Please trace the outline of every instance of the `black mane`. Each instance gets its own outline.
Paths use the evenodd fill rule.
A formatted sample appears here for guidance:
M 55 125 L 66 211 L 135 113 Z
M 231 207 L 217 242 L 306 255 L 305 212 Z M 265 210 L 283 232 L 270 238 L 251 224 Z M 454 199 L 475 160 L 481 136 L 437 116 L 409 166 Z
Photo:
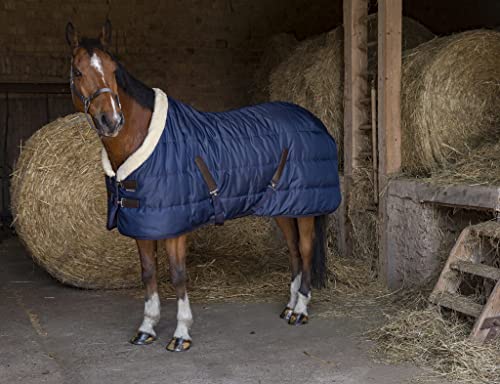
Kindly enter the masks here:
M 153 89 L 147 86 L 129 73 L 118 59 L 103 46 L 99 39 L 87 38 L 82 38 L 79 43 L 79 46 L 85 49 L 90 56 L 93 54 L 95 49 L 98 49 L 108 54 L 117 65 L 117 69 L 115 72 L 116 79 L 118 86 L 141 105 L 149 110 L 153 111 L 154 107 L 154 101 L 155 97 Z

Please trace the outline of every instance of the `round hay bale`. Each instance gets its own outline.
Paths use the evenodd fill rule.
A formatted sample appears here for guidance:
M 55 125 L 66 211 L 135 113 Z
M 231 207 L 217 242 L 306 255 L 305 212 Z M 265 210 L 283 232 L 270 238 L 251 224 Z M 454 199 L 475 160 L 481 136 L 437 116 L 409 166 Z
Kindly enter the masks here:
M 343 43 L 344 35 L 343 28 L 339 27 L 327 33 L 304 41 L 296 47 L 292 54 L 272 71 L 269 80 L 270 100 L 281 101 L 289 101 L 300 105 L 308 109 L 323 121 L 330 133 L 336 140 L 339 152 L 339 164 L 343 159 L 343 119 L 344 47 Z M 414 20 L 403 17 L 403 49 L 412 48 L 435 37 L 429 30 Z M 377 14 L 369 15 L 368 26 L 368 35 L 371 40 L 376 39 Z M 376 64 L 376 50 L 370 48 L 369 53 L 371 66 Z
M 141 286 L 141 269 L 135 241 L 119 234 L 116 230 L 106 231 L 106 191 L 101 163 L 101 142 L 82 114 L 73 114 L 50 123 L 38 130 L 24 145 L 12 177 L 11 192 L 16 231 L 35 261 L 61 282 L 83 288 L 101 289 Z M 198 268 L 200 264 L 217 259 L 217 267 L 226 274 L 242 258 L 253 260 L 283 253 L 283 242 L 277 238 L 274 221 L 259 218 L 245 218 L 228 222 L 222 227 L 207 226 L 197 231 L 191 236 L 188 268 Z M 195 283 L 207 291 L 222 283 L 208 274 L 192 273 Z M 160 243 L 158 259 L 160 279 L 167 275 L 168 266 L 163 248 Z
M 485 30 L 475 30 L 436 39 L 404 53 L 402 80 L 402 152 L 403 170 L 409 173 L 420 174 L 436 168 L 441 168 L 467 155 L 468 151 L 488 141 L 497 141 L 500 128 L 500 32 Z
M 343 33 L 341 28 L 337 28 L 327 33 L 301 42 L 295 49 L 291 55 L 271 72 L 269 88 L 271 101 L 289 101 L 308 109 L 323 121 L 330 133 L 336 140 L 339 147 L 342 145 L 343 129 Z M 339 156 L 339 162 L 342 162 L 342 156 Z

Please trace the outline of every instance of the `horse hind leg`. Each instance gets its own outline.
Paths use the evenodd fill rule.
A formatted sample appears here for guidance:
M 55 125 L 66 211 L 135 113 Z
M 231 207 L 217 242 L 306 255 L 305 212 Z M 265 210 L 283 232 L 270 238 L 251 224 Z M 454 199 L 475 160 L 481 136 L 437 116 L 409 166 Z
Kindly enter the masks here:
M 298 293 L 301 283 L 301 259 L 299 251 L 299 238 L 297 224 L 297 220 L 293 218 L 279 217 L 275 219 L 278 226 L 282 232 L 286 241 L 289 252 L 290 263 L 291 267 L 290 300 L 280 315 L 281 319 L 289 320 L 297 303 Z
M 142 276 L 142 280 L 145 287 L 146 295 L 145 294 L 144 317 L 136 335 L 129 341 L 133 344 L 138 345 L 143 345 L 150 344 L 156 340 L 156 333 L 154 329 L 160 318 L 160 302 L 157 289 L 156 269 L 157 271 L 156 258 L 157 242 L 152 240 L 136 240 L 138 247 L 141 262 Z
M 299 251 L 302 263 L 302 271 L 299 289 L 298 290 L 296 303 L 293 309 L 293 312 L 289 319 L 289 325 L 297 325 L 306 324 L 309 320 L 307 307 L 311 298 L 311 283 L 312 261 L 314 249 L 315 231 L 315 216 L 297 218 L 297 223 L 299 235 Z
M 175 331 L 173 337 L 167 345 L 166 350 L 173 352 L 180 352 L 188 350 L 191 346 L 192 341 L 189 330 L 193 322 L 193 318 L 187 293 L 186 284 L 187 280 L 186 267 L 187 243 L 187 236 L 179 236 L 181 237 L 166 240 L 165 243 L 167 252 L 169 259 L 171 280 L 176 292 L 177 303 L 178 307 L 177 316 L 177 326 Z

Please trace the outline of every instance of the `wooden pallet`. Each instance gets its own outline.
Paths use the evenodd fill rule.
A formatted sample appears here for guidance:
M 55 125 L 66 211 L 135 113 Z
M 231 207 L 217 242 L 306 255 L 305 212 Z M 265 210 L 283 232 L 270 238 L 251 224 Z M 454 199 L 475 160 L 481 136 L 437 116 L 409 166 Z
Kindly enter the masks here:
M 493 239 L 500 243 L 500 222 L 491 221 L 470 226 L 463 230 L 453 248 L 430 297 L 431 303 L 459 312 L 476 319 L 470 338 L 482 342 L 492 339 L 500 335 L 500 269 L 492 266 L 493 261 L 491 254 L 487 255 L 482 245 L 485 238 Z M 458 290 L 466 275 L 479 277 L 495 284 L 484 306 L 469 297 L 461 295 Z

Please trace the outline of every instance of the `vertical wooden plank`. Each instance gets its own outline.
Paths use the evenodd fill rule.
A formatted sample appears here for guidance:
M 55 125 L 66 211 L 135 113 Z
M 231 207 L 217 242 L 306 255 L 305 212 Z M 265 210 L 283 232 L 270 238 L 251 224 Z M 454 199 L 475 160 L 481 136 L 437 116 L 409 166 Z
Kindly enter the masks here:
M 387 202 L 384 193 L 390 176 L 400 172 L 401 166 L 401 125 L 400 102 L 401 74 L 401 60 L 402 0 L 378 0 L 378 133 L 379 155 L 379 187 L 381 194 L 379 201 L 379 230 L 380 234 L 379 251 L 379 270 L 381 279 L 390 287 L 395 284 L 393 266 L 391 262 L 391 255 L 387 253 L 390 235 L 386 229 L 387 217 Z
M 7 166 L 7 152 L 6 150 L 7 146 L 6 139 L 8 134 L 7 125 L 7 94 L 0 94 L 0 172 L 0 230 L 5 229 L 4 226 L 8 224 L 10 208 L 9 207 L 10 203 L 9 194 L 9 170 Z
M 367 72 L 368 68 L 367 51 L 367 30 L 368 0 L 344 0 L 343 4 L 344 26 L 344 52 L 345 68 L 344 91 L 344 177 L 345 189 L 344 196 L 345 212 L 349 213 L 354 176 L 354 172 L 359 165 L 362 150 L 363 140 L 360 126 L 368 121 L 368 105 L 363 101 L 368 95 Z M 347 213 L 345 219 L 345 231 L 344 248 L 348 257 L 353 254 L 353 228 Z
M 8 164 L 12 171 L 18 157 L 21 143 L 23 143 L 36 131 L 48 122 L 47 103 L 47 99 L 45 95 L 37 94 L 10 94 L 9 101 L 9 114 L 8 127 L 9 131 L 7 139 L 7 154 Z
M 377 127 L 377 99 L 376 90 L 374 85 L 372 85 L 370 95 L 371 93 L 371 115 L 372 137 L 372 155 L 373 177 L 373 183 L 374 201 L 377 205 L 379 200 L 378 175 L 378 140 L 377 136 L 378 132 Z

